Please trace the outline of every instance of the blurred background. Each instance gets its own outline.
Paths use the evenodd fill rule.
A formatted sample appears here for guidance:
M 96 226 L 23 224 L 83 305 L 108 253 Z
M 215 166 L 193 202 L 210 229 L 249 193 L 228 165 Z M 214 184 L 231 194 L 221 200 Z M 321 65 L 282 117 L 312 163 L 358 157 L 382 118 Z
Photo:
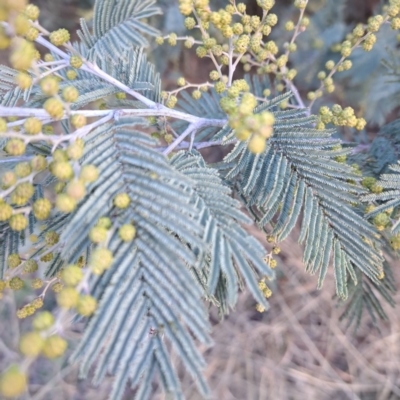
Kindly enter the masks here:
M 221 322 L 211 309 L 215 346 L 210 349 L 203 349 L 208 366 L 205 372 L 212 392 L 212 399 L 268 400 L 329 399 L 395 400 L 400 398 L 400 310 L 382 301 L 383 320 L 374 321 L 366 311 L 362 314 L 359 328 L 355 334 L 353 327 L 347 328 L 346 321 L 339 322 L 344 309 L 333 297 L 335 292 L 333 275 L 328 276 L 323 291 L 316 291 L 317 278 L 306 274 L 302 262 L 302 251 L 294 234 L 281 245 L 282 251 L 278 257 L 277 280 L 274 284 L 270 310 L 262 314 L 256 312 L 254 300 L 244 292 L 241 296 L 236 309 Z M 353 107 L 358 115 L 366 117 L 368 124 L 366 131 L 355 134 L 349 129 L 336 133 L 347 140 L 365 145 L 365 150 L 356 156 L 358 162 L 364 163 L 370 174 L 377 176 L 386 170 L 388 164 L 398 161 L 400 150 L 400 135 L 396 124 L 387 125 L 399 118 L 399 77 L 396 33 L 384 28 L 378 35 L 378 43 L 371 53 L 357 52 L 352 57 L 354 68 L 337 75 L 335 93 L 321 98 L 325 105 L 339 104 Z M 303 96 L 318 85 L 315 76 L 328 59 L 338 59 L 339 55 L 331 50 L 334 44 L 343 40 L 358 22 L 364 22 L 386 2 L 377 0 L 311 0 L 307 9 L 311 22 L 309 29 L 297 39 L 298 50 L 292 57 L 293 65 L 299 70 L 295 82 Z M 35 362 L 31 377 L 31 396 L 24 398 L 35 400 L 105 400 L 112 384 L 112 378 L 106 379 L 100 387 L 92 387 L 90 382 L 79 380 L 77 368 L 61 360 L 57 362 L 40 359 Z M 195 51 L 178 46 L 172 48 L 167 45 L 160 48 L 152 44 L 149 52 L 151 60 L 162 74 L 165 88 L 175 87 L 176 78 L 183 76 L 192 83 L 205 82 L 212 67 L 195 56 Z M 12 362 L 18 360 L 17 345 L 20 332 L 28 328 L 29 320 L 16 321 L 15 310 L 35 295 L 25 290 L 4 297 L 0 303 L 0 372 Z M 64 26 L 72 33 L 79 28 L 79 17 L 90 19 L 94 0 L 35 0 L 41 11 L 40 23 L 51 31 Z M 165 33 L 174 32 L 185 35 L 183 20 L 177 9 L 178 0 L 159 0 L 165 15 L 151 22 Z M 297 18 L 298 13 L 292 6 L 293 0 L 278 0 L 274 11 L 281 21 L 272 36 L 281 45 L 291 35 L 283 30 L 283 24 L 288 20 Z M 192 381 L 184 370 L 180 369 L 185 395 L 188 400 L 201 400 Z M 388 252 L 387 257 L 398 283 L 400 264 L 396 254 Z M 209 160 L 216 161 L 222 157 L 222 150 L 213 148 L 206 156 Z M 71 341 L 79 339 L 81 325 L 66 334 Z M 247 2 L 249 13 L 258 13 L 256 0 Z M 222 0 L 209 0 L 213 8 L 223 7 L 228 3 Z M 265 238 L 256 228 L 250 227 L 251 231 L 261 242 L 266 243 Z M 158 387 L 154 384 L 153 400 L 164 399 Z M 45 308 L 51 308 L 55 300 L 47 295 Z M 128 400 L 135 396 L 128 388 L 124 398 Z M 393 290 L 394 302 L 400 300 L 399 294 Z M 6 62 L 7 56 L 3 55 L 0 61 Z

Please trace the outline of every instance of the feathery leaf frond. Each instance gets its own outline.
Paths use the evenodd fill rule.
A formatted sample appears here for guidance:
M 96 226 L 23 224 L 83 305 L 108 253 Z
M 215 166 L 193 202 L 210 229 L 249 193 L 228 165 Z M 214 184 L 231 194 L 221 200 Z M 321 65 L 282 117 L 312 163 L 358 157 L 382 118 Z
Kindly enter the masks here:
M 95 2 L 93 21 L 92 20 L 93 32 L 91 33 L 85 20 L 81 18 L 81 29 L 78 34 L 83 44 L 88 50 L 88 59 L 94 59 L 97 55 L 106 53 L 110 56 L 116 53 L 121 53 L 135 46 L 141 48 L 146 47 L 148 43 L 146 39 L 143 35 L 157 36 L 159 31 L 140 20 L 162 13 L 161 10 L 155 6 L 155 0 L 134 0 L 128 1 L 104 0 Z
M 199 211 L 199 220 L 204 228 L 204 239 L 208 245 L 203 264 L 199 266 L 199 274 L 205 277 L 207 294 L 216 296 L 219 301 L 232 307 L 236 304 L 239 281 L 241 274 L 256 300 L 267 308 L 267 302 L 258 287 L 257 277 L 267 277 L 271 280 L 274 275 L 271 269 L 262 261 L 266 251 L 252 236 L 246 233 L 239 223 L 250 224 L 251 220 L 239 210 L 240 203 L 230 197 L 231 191 L 227 186 L 223 185 L 222 181 L 215 170 L 207 166 L 201 155 L 197 151 L 181 152 L 174 156 L 171 162 L 174 167 L 193 180 L 194 184 L 193 203 Z M 220 298 L 217 286 L 226 286 L 226 299 Z
M 269 223 L 272 229 L 271 233 L 279 241 L 287 237 L 295 225 L 303 208 L 302 226 L 299 239 L 299 243 L 306 243 L 303 260 L 307 271 L 313 274 L 319 273 L 318 288 L 322 286 L 330 260 L 333 260 L 337 294 L 342 298 L 347 298 L 347 272 L 355 266 L 365 273 L 370 279 L 376 282 L 382 268 L 382 257 L 375 243 L 376 231 L 351 204 L 357 202 L 357 196 L 366 192 L 358 183 L 361 177 L 354 173 L 349 166 L 335 161 L 336 157 L 340 156 L 352 150 L 335 149 L 338 141 L 332 138 L 330 131 L 318 131 L 309 126 L 313 117 L 307 117 L 304 109 L 302 117 L 292 117 L 292 111 L 283 111 L 275 112 L 274 136 L 269 140 L 267 147 L 263 154 L 255 155 L 248 151 L 246 142 L 239 142 L 225 159 L 225 163 L 235 162 L 237 164 L 227 172 L 226 177 L 235 184 L 245 203 L 255 217 L 259 226 L 263 228 Z

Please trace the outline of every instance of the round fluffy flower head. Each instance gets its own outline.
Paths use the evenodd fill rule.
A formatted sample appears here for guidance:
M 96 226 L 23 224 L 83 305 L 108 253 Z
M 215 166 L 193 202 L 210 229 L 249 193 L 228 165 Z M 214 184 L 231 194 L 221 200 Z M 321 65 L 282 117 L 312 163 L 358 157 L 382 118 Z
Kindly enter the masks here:
M 65 88 L 64 87 L 62 94 L 64 100 L 70 103 L 76 102 L 79 96 L 79 91 L 73 86 L 69 86 Z
M 42 122 L 36 118 L 32 117 L 28 118 L 27 118 L 24 124 L 24 128 L 27 134 L 34 135 L 35 135 L 41 132 L 42 128 Z
M 258 303 L 255 308 L 256 308 L 256 310 L 260 313 L 264 313 L 266 310 L 264 306 L 262 304 Z
M 130 203 L 130 199 L 128 194 L 124 193 L 121 193 L 116 195 L 113 202 L 114 202 L 114 204 L 117 208 L 124 209 L 128 207 Z
M 17 182 L 17 175 L 12 171 L 7 171 L 1 178 L 1 182 L 3 190 L 4 189 L 6 189 L 16 184 Z
M 54 95 L 58 92 L 59 88 L 58 81 L 55 77 L 49 76 L 50 77 L 46 77 L 40 81 L 40 86 L 43 93 L 50 96 Z
M 269 14 L 266 19 L 265 21 L 267 25 L 271 26 L 271 27 L 275 26 L 278 22 L 278 18 L 276 14 Z
M 380 213 L 374 217 L 373 222 L 377 229 L 381 231 L 382 230 L 384 230 L 386 226 L 390 223 L 390 217 L 385 213 Z
M 39 297 L 35 299 L 31 302 L 31 304 L 36 310 L 42 308 L 44 304 L 43 299 L 42 297 Z
M 301 9 L 305 9 L 307 5 L 308 0 L 295 0 L 294 5 L 297 8 Z
M 61 278 L 66 285 L 71 286 L 75 286 L 81 281 L 83 277 L 83 273 L 81 269 L 76 265 L 68 265 L 61 273 Z
M 24 286 L 24 281 L 23 281 L 18 277 L 14 277 L 9 281 L 9 285 L 10 289 L 11 289 L 15 291 L 22 289 Z
M 47 245 L 51 247 L 52 246 L 53 246 L 59 242 L 59 235 L 54 231 L 50 231 L 46 233 L 44 238 Z
M 173 108 L 176 106 L 178 100 L 176 96 L 172 95 L 171 95 L 167 101 L 166 104 L 167 107 L 172 109 Z
M 277 264 L 277 261 L 275 259 L 271 259 L 269 262 L 270 269 L 271 268 L 273 269 L 276 268 Z
M 266 145 L 266 141 L 265 138 L 260 135 L 256 134 L 254 134 L 250 140 L 248 146 L 249 151 L 253 153 L 254 154 L 258 154 L 262 153 L 265 149 Z
M 215 81 L 219 79 L 219 75 L 218 71 L 214 70 L 210 72 L 209 76 L 211 80 Z
M 77 312 L 81 315 L 87 317 L 91 316 L 95 311 L 97 307 L 97 303 L 96 299 L 89 295 L 82 295 L 84 296 L 80 296 L 77 307 Z
M 66 213 L 70 213 L 75 210 L 76 206 L 76 200 L 68 195 L 64 193 L 62 193 L 56 196 L 56 206 L 61 212 Z
M 177 85 L 182 87 L 185 86 L 186 83 L 185 78 L 181 77 L 179 79 L 178 77 L 177 84 Z
M 175 33 L 171 33 L 169 36 L 168 40 L 168 44 L 172 46 L 176 46 L 177 42 L 177 35 Z
M 48 311 L 44 311 L 39 313 L 38 313 L 33 320 L 32 325 L 35 330 L 40 331 L 46 330 L 51 327 L 54 323 L 54 319 L 53 315 L 49 312 Z
M 10 254 L 7 259 L 7 264 L 10 269 L 13 269 L 17 267 L 21 264 L 21 260 L 19 255 L 14 253 L 15 254 Z
M 202 94 L 200 90 L 194 90 L 192 94 L 193 99 L 198 100 L 201 98 Z
M 62 291 L 61 290 L 65 287 L 64 286 L 61 282 L 55 282 L 57 283 L 53 284 L 51 288 L 54 293 L 58 293 Z
M 250 93 L 245 93 L 242 98 L 241 103 L 238 108 L 239 113 L 243 116 L 251 114 L 256 106 L 257 106 L 257 101 L 254 96 Z
M 0 132 L 2 132 L 2 133 L 7 131 L 7 123 L 5 119 L 0 117 Z
M 27 177 L 32 172 L 30 164 L 27 162 L 21 162 L 16 165 L 14 170 L 17 177 L 22 178 Z
M 106 217 L 101 217 L 98 221 L 96 225 L 102 227 L 107 228 L 105 229 L 110 229 L 112 225 L 112 222 L 110 218 Z
M 124 92 L 119 92 L 115 94 L 115 96 L 118 100 L 122 100 L 126 99 L 126 93 Z
M 26 39 L 33 42 L 34 41 L 38 38 L 39 34 L 39 32 L 36 28 L 32 27 L 30 27 L 26 33 L 25 35 Z
M 396 250 L 400 250 L 400 235 L 397 235 L 390 238 L 390 243 L 393 249 Z
M 235 135 L 239 141 L 245 141 L 250 137 L 251 133 L 250 129 L 249 129 L 244 126 L 239 126 L 235 131 Z
M 275 246 L 274 246 L 272 250 L 272 253 L 276 255 L 280 253 L 281 251 L 281 249 L 279 247 Z
M 370 188 L 370 190 L 371 192 L 377 194 L 382 193 L 383 191 L 383 187 L 377 184 L 376 184 L 374 185 Z
M 365 119 L 363 118 L 359 118 L 356 123 L 355 128 L 360 131 L 364 129 L 367 123 Z
M 23 266 L 23 271 L 26 273 L 32 273 L 38 270 L 38 265 L 37 263 L 34 259 L 30 259 L 25 262 Z
M 52 163 L 51 168 L 51 172 L 54 176 L 60 180 L 64 181 L 68 181 L 69 180 L 73 177 L 74 173 L 73 169 L 70 163 L 66 161 L 60 161 Z
M 29 29 L 30 25 L 27 17 L 23 14 L 18 14 L 16 18 L 14 20 L 14 29 L 16 34 L 19 35 L 25 35 Z
M 46 158 L 42 155 L 37 155 L 33 157 L 30 162 L 31 168 L 35 171 L 43 171 L 47 166 L 47 162 Z
M 1 375 L 0 380 L 0 392 L 4 398 L 14 398 L 19 396 L 25 392 L 27 385 L 27 378 L 26 374 L 21 371 L 18 366 L 11 366 L 8 370 Z
M 85 195 L 86 193 L 86 189 L 84 183 L 80 180 L 75 179 L 68 184 L 66 190 L 66 194 L 78 201 L 82 199 Z
M 29 74 L 24 72 L 21 72 L 16 76 L 15 81 L 20 89 L 24 90 L 29 88 L 32 84 L 32 78 Z
M 182 15 L 187 16 L 191 14 L 192 12 L 192 3 L 189 1 L 180 1 L 179 10 Z
M 36 200 L 33 205 L 33 212 L 35 217 L 39 220 L 43 220 L 48 218 L 50 214 L 52 206 L 49 200 L 45 198 L 41 198 Z
M 56 46 L 60 46 L 64 44 L 70 40 L 70 36 L 69 32 L 65 29 L 60 29 L 56 31 L 54 31 L 52 32 L 49 37 L 52 44 Z
M 56 98 L 49 98 L 44 104 L 44 108 L 47 112 L 53 119 L 58 120 L 62 119 L 62 118 L 64 114 L 64 110 L 62 102 Z
M 24 356 L 29 357 L 37 357 L 42 350 L 44 344 L 44 340 L 40 333 L 36 332 L 29 332 L 20 337 L 19 346 L 20 351 Z
M 372 186 L 376 184 L 376 178 L 367 176 L 367 177 L 364 178 L 361 183 L 362 185 L 363 186 L 368 189 L 371 189 Z
M 125 224 L 121 226 L 118 233 L 119 233 L 119 237 L 122 238 L 120 239 L 126 242 L 132 241 L 136 235 L 136 229 L 133 225 L 129 224 Z
M 53 336 L 48 337 L 45 341 L 42 351 L 43 355 L 47 358 L 52 359 L 62 356 L 65 352 L 67 348 L 67 343 L 64 339 L 57 335 L 53 335 Z
M 54 258 L 54 254 L 51 252 L 48 253 L 44 255 L 40 258 L 40 261 L 45 262 L 49 262 Z
M 83 64 L 83 63 L 82 59 L 78 56 L 71 56 L 70 59 L 70 65 L 75 68 L 80 69 Z
M 9 224 L 11 229 L 18 232 L 25 230 L 28 224 L 27 218 L 23 215 L 21 214 L 15 214 L 17 215 L 12 215 L 10 219 L 9 220 Z
M 268 11 L 273 8 L 273 7 L 275 4 L 275 0 L 257 0 L 258 7 L 259 5 L 263 10 Z
M 81 128 L 86 125 L 87 121 L 86 117 L 83 115 L 78 114 L 74 114 L 71 118 L 71 123 L 74 127 L 78 129 Z
M 100 243 L 105 241 L 107 237 L 107 229 L 103 227 L 95 226 L 90 230 L 89 235 L 90 240 L 94 243 Z
M 67 287 L 65 288 L 64 288 L 58 293 L 57 298 L 57 302 L 60 307 L 68 309 L 75 307 L 77 305 L 79 298 L 79 294 L 75 288 L 71 287 Z
M 24 308 L 17 310 L 16 314 L 17 318 L 22 319 L 26 318 L 28 315 L 28 311 L 27 313 L 26 307 L 22 307 Z
M 24 142 L 20 139 L 13 138 L 15 139 L 10 139 L 6 144 L 4 150 L 10 155 L 15 156 L 19 156 L 24 154 L 25 152 L 26 146 Z
M 34 279 L 33 279 L 31 283 L 31 287 L 34 289 L 39 289 L 43 287 L 44 283 L 40 278 L 36 278 Z
M 27 17 L 28 18 L 33 21 L 36 21 L 38 18 L 40 14 L 40 10 L 39 9 L 36 5 L 30 4 L 28 4 L 25 9 L 24 12 Z
M 6 203 L 1 203 L 0 206 L 0 222 L 2 222 L 6 221 L 11 218 L 13 210 L 11 206 Z
M 80 172 L 80 179 L 81 179 L 86 183 L 91 183 L 97 180 L 97 179 L 99 175 L 98 169 L 93 165 L 87 165 L 83 166 Z
M 191 49 L 193 46 L 194 42 L 194 38 L 187 38 L 189 39 L 185 40 L 184 44 L 186 48 Z
M 164 44 L 164 38 L 160 36 L 157 36 L 155 40 L 156 44 L 160 45 Z
M 105 248 L 99 247 L 92 252 L 91 257 L 89 263 L 89 265 L 94 274 L 100 274 L 110 267 L 113 261 L 113 256 L 110 250 L 109 250 Z
M 198 48 L 197 46 L 196 53 L 199 58 L 204 58 L 207 54 L 207 49 L 205 47 L 201 46 L 199 46 Z
M 77 74 L 76 71 L 72 70 L 68 70 L 66 73 L 66 75 L 67 79 L 71 80 L 75 80 L 77 78 Z
M 22 182 L 24 183 L 20 183 L 16 188 L 15 193 L 19 196 L 28 198 L 28 199 L 32 197 L 34 193 L 34 188 L 32 184 L 28 182 Z
M 194 28 L 196 26 L 196 22 L 194 18 L 190 17 L 187 17 L 185 20 L 185 25 L 186 29 L 190 30 Z

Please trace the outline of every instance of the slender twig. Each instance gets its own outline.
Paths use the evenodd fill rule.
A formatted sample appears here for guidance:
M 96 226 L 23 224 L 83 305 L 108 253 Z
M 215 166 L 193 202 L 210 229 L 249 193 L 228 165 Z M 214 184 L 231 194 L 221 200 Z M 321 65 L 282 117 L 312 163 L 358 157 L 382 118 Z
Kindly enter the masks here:
M 223 126 L 226 122 L 226 120 L 220 120 L 203 118 L 172 109 L 167 108 L 165 107 L 157 109 L 123 109 L 117 110 L 117 117 L 130 116 L 137 116 L 148 117 L 152 116 L 169 117 L 186 121 L 191 123 L 196 122 L 201 122 L 206 125 L 215 126 Z M 42 109 L 15 107 L 10 107 L 0 106 L 0 115 L 6 117 L 12 116 L 25 117 L 35 117 L 41 119 L 48 119 L 49 115 L 46 110 Z M 70 112 L 71 115 L 79 114 L 88 117 L 95 117 L 108 115 L 111 110 L 80 110 L 76 111 L 72 110 Z M 69 116 L 66 112 L 61 119 L 65 119 L 69 118 Z M 9 126 L 13 126 L 10 123 Z
M 198 124 L 194 123 L 191 123 L 186 129 L 179 137 L 166 148 L 163 152 L 164 155 L 167 155 L 173 150 L 188 136 L 197 129 L 198 129 Z
M 199 149 L 207 148 L 209 147 L 220 146 L 224 144 L 224 140 L 217 140 L 219 141 L 215 141 L 203 142 L 193 143 L 192 148 Z M 187 149 L 190 147 L 190 143 L 185 142 L 187 143 L 182 143 L 175 147 L 175 150 Z M 161 148 L 156 148 L 157 151 L 163 151 L 167 148 L 165 147 L 159 147 Z M 234 141 L 230 141 L 229 144 L 234 143 L 236 142 Z

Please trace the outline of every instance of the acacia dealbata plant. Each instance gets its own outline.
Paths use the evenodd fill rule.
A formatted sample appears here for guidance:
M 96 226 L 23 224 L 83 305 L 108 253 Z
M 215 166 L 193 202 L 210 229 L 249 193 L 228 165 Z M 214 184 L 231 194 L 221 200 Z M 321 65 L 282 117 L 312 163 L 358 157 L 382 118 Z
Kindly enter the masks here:
M 161 12 L 153 0 L 96 0 L 92 21 L 81 20 L 78 42 L 70 42 L 70 33 L 64 29 L 49 32 L 38 23 L 39 8 L 22 0 L 0 0 L 0 48 L 9 50 L 10 67 L 1 67 L 0 144 L 1 148 L 0 237 L 0 290 L 4 296 L 30 286 L 35 298 L 20 305 L 15 318 L 28 319 L 30 330 L 19 338 L 20 360 L 5 370 L 0 381 L 1 397 L 15 398 L 29 390 L 29 369 L 37 357 L 65 358 L 66 362 L 79 364 L 81 378 L 91 376 L 96 385 L 109 375 L 115 376 L 110 399 L 122 399 L 127 384 L 134 388 L 137 400 L 149 398 L 155 373 L 170 399 L 183 399 L 178 375 L 169 355 L 172 347 L 205 398 L 209 393 L 202 371 L 206 365 L 197 345 L 211 345 L 209 305 L 217 308 L 221 317 L 234 309 L 240 289 L 250 291 L 259 312 L 267 310 L 280 244 L 299 225 L 298 241 L 303 244 L 305 271 L 316 275 L 321 289 L 329 268 L 333 269 L 337 297 L 347 306 L 343 315 L 358 326 L 365 307 L 373 319 L 386 317 L 379 299 L 393 303 L 394 280 L 382 248 L 400 249 L 400 168 L 398 164 L 380 178 L 366 175 L 358 164 L 348 162 L 360 149 L 335 137 L 336 129 L 363 131 L 367 122 L 350 107 L 324 105 L 324 94 L 334 92 L 336 73 L 351 70 L 353 50 L 372 51 L 377 33 L 386 23 L 396 30 L 400 28 L 400 0 L 390 0 L 378 14 L 361 23 L 335 48 L 340 57 L 328 61 L 316 77 L 318 85 L 306 94 L 296 88 L 296 70 L 290 59 L 310 22 L 306 14 L 308 0 L 294 0 L 298 18 L 280 23 L 274 11 L 275 0 L 258 0 L 258 15 L 247 14 L 245 4 L 229 0 L 223 9 L 216 9 L 210 0 L 180 0 L 178 6 L 190 35 L 162 34 L 147 22 Z M 161 46 L 175 46 L 181 42 L 212 65 L 207 82 L 193 83 L 179 77 L 175 90 L 163 91 L 160 76 L 145 56 L 149 42 Z M 226 156 L 217 164 L 209 164 L 200 150 L 221 145 Z M 65 332 L 76 323 L 86 326 L 79 341 L 74 343 L 65 339 Z M 266 234 L 265 243 L 260 243 L 244 229 L 253 223 Z M 287 39 L 282 47 L 270 38 L 276 28 Z M 53 290 L 57 307 L 46 301 Z

